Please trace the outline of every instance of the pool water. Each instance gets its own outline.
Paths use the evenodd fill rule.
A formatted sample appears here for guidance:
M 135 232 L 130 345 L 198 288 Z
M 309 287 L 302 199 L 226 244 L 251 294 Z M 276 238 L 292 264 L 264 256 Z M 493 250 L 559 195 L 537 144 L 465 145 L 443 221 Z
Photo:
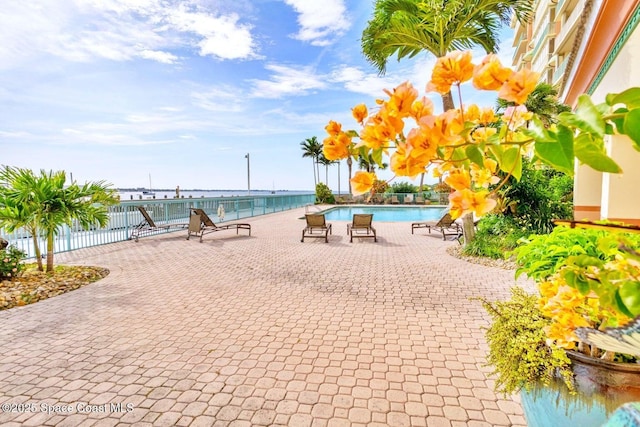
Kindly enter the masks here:
M 373 221 L 386 222 L 416 222 L 438 220 L 444 215 L 445 208 L 441 207 L 421 207 L 413 206 L 409 207 L 393 206 L 349 206 L 347 207 L 336 207 L 320 212 L 324 214 L 327 221 L 335 220 L 336 221 L 351 221 L 354 214 L 373 214 Z

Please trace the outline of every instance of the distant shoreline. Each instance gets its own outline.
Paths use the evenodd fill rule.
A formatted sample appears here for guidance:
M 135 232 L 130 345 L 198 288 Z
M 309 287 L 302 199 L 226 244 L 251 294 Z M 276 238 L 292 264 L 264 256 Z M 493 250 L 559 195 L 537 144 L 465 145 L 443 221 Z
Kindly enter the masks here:
M 245 193 L 249 191 L 245 189 L 184 189 L 180 188 L 179 192 L 232 192 Z M 276 193 L 287 192 L 305 193 L 309 192 L 311 193 L 315 191 L 311 190 L 296 190 L 278 189 L 274 190 L 264 189 L 251 189 L 252 192 L 257 192 L 262 193 L 267 192 L 271 192 L 275 191 Z M 136 188 L 116 188 L 117 191 L 122 192 L 137 192 L 148 191 L 148 189 L 143 187 Z M 170 188 L 166 189 L 153 189 L 154 192 L 174 192 L 177 190 L 174 188 Z

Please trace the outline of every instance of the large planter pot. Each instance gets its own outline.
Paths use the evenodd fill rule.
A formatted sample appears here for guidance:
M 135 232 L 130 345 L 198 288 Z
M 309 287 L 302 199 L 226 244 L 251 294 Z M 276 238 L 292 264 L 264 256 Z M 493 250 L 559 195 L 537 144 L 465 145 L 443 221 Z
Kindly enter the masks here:
M 563 383 L 559 380 L 548 386 L 535 387 L 529 391 L 522 390 L 521 395 L 522 405 L 529 427 L 541 427 L 573 425 L 583 427 L 601 427 L 617 408 L 627 402 L 640 401 L 640 364 L 630 364 L 610 362 L 594 358 L 575 352 L 567 352 L 571 361 L 576 383 L 577 393 L 572 395 Z

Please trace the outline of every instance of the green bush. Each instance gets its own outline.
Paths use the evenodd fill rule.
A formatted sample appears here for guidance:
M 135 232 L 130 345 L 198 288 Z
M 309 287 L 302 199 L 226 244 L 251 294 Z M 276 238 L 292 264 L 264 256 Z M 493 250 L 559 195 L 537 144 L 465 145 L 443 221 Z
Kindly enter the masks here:
M 552 322 L 543 316 L 538 306 L 538 296 L 526 293 L 522 288 L 515 287 L 511 289 L 512 295 L 509 301 L 490 302 L 481 298 L 483 306 L 492 319 L 491 325 L 485 333 L 489 349 L 487 364 L 495 369 L 492 373 L 496 375 L 496 390 L 508 395 L 519 391 L 523 388 L 527 390 L 540 382 L 548 386 L 558 373 L 572 393 L 575 388 L 569 359 L 564 349 L 552 343 L 548 343 L 545 329 Z
M 577 257 L 588 257 L 592 265 L 598 265 L 604 262 L 612 260 L 621 254 L 620 244 L 623 240 L 628 247 L 640 247 L 640 235 L 628 233 L 612 233 L 606 230 L 575 228 L 560 226 L 554 229 L 550 234 L 532 235 L 513 251 L 519 266 L 516 275 L 526 273 L 528 277 L 538 280 L 544 280 L 568 264 L 573 264 Z
M 0 250 L 0 279 L 11 279 L 20 275 L 26 266 L 21 261 L 27 256 L 24 252 L 12 246 L 7 247 L 7 248 Z
M 335 198 L 330 189 L 326 184 L 322 183 L 318 183 L 316 186 L 316 203 L 323 204 L 335 204 Z
M 418 187 L 408 182 L 396 182 L 391 185 L 391 186 L 387 188 L 386 192 L 391 193 L 417 193 L 418 191 Z
M 544 167 L 537 167 L 531 161 L 523 159 L 522 177 L 518 182 L 513 177 L 501 193 L 504 199 L 503 204 L 510 208 L 504 211 L 504 215 L 513 217 L 517 221 L 520 228 L 526 228 L 532 233 L 538 234 L 549 233 L 554 228 L 553 219 L 571 219 L 573 215 L 573 178 L 560 172 Z
M 506 253 L 516 248 L 520 239 L 529 235 L 530 231 L 519 226 L 517 221 L 512 217 L 494 214 L 490 214 L 483 218 L 478 224 L 477 231 L 474 239 L 467 243 L 461 252 L 466 255 L 488 257 L 494 259 L 499 259 L 504 258 Z

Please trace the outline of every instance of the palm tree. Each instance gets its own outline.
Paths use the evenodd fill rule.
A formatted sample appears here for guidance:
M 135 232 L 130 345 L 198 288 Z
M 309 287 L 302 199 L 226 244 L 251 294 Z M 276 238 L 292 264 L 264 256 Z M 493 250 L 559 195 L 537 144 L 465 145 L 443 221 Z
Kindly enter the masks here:
M 348 167 L 348 179 L 349 191 L 349 195 L 353 194 L 352 193 L 352 184 L 351 186 L 352 172 L 353 161 L 350 154 L 347 158 L 346 162 Z
M 512 13 L 522 22 L 526 21 L 532 12 L 533 0 L 376 0 L 373 16 L 363 31 L 361 42 L 363 53 L 369 62 L 377 68 L 380 74 L 384 74 L 390 57 L 397 55 L 398 61 L 406 57 L 411 58 L 423 52 L 428 52 L 439 58 L 454 50 L 462 50 L 480 46 L 489 54 L 498 51 L 498 33 L 501 26 L 509 23 Z M 472 215 L 466 215 L 462 218 L 466 242 L 470 241 L 475 235 Z M 451 92 L 442 95 L 444 111 L 455 108 Z
M 328 167 L 333 164 L 337 163 L 338 162 L 334 161 L 328 159 L 321 153 L 317 161 L 317 163 L 325 166 L 325 182 L 328 186 Z
M 303 153 L 302 157 L 311 157 L 313 164 L 312 163 L 314 174 L 314 189 L 317 184 L 319 180 L 319 171 L 317 163 L 319 158 L 322 153 L 322 144 L 318 141 L 316 136 L 306 139 L 300 143 Z
M 571 111 L 571 107 L 558 101 L 558 89 L 547 83 L 539 83 L 531 93 L 524 104 L 528 110 L 539 116 L 545 126 L 549 126 L 554 123 L 554 119 L 560 112 Z M 498 110 L 502 110 L 516 104 L 498 98 L 497 103 Z
M 358 165 L 359 169 L 364 170 L 369 173 L 374 172 L 377 165 L 382 170 L 386 169 L 389 165 L 386 163 L 381 163 L 379 166 L 373 158 L 370 153 L 367 158 L 360 156 L 358 159 Z
M 0 225 L 12 230 L 18 227 L 23 227 L 31 233 L 33 239 L 35 254 L 38 260 L 38 269 L 43 271 L 38 238 L 41 234 L 45 236 L 47 248 L 46 271 L 51 272 L 54 267 L 54 243 L 61 226 L 65 224 L 71 226 L 76 222 L 85 229 L 95 224 L 103 227 L 107 225 L 109 219 L 107 209 L 108 205 L 117 203 L 114 190 L 102 181 L 80 185 L 74 183 L 66 185 L 66 175 L 64 171 L 53 172 L 41 170 L 39 175 L 35 175 L 31 170 L 11 167 L 5 167 L 0 173 L 0 182 L 5 183 L 0 192 Z

